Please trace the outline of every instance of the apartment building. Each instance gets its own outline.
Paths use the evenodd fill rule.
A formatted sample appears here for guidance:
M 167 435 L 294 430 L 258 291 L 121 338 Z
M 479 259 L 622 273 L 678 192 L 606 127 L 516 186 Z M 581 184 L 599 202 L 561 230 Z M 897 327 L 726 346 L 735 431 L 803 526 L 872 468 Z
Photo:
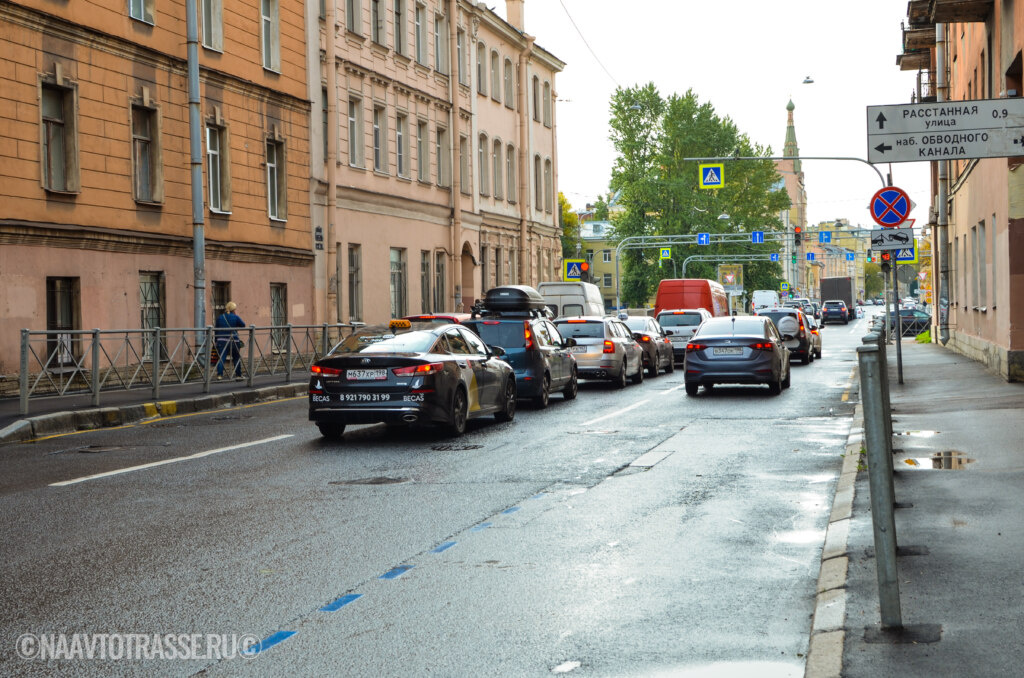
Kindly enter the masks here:
M 932 163 L 933 208 L 930 220 L 933 253 L 931 277 L 936 299 L 932 336 L 951 349 L 979 361 L 1010 381 L 1024 380 L 1024 178 L 1024 156 L 940 161 Z M 1024 6 L 1017 0 L 994 0 L 971 2 L 944 0 L 911 0 L 908 4 L 908 19 L 903 28 L 904 52 L 896 58 L 901 69 L 919 71 L 919 101 L 952 101 L 1020 98 L 1024 93 Z
M 0 4 L 0 255 L 0 374 L 18 371 L 19 328 L 60 330 L 193 326 L 195 280 L 207 281 L 202 298 L 208 324 L 231 298 L 248 324 L 312 323 L 313 251 L 309 205 L 309 107 L 303 4 L 295 0 L 198 0 L 202 185 L 201 229 L 192 211 L 185 0 L 71 0 L 57 4 L 40 0 L 16 0 Z M 199 232 L 205 245 L 204 270 L 197 276 L 192 253 Z
M 507 22 L 482 3 L 452 0 L 326 0 L 316 20 L 320 37 L 320 88 L 310 86 L 310 96 L 323 124 L 312 124 L 313 232 L 323 231 L 324 250 L 317 249 L 318 301 L 328 320 L 378 322 L 406 314 L 467 310 L 492 285 L 507 283 L 535 284 L 558 274 L 560 247 L 556 210 L 555 75 L 565 66 L 524 32 L 524 1 L 507 0 Z

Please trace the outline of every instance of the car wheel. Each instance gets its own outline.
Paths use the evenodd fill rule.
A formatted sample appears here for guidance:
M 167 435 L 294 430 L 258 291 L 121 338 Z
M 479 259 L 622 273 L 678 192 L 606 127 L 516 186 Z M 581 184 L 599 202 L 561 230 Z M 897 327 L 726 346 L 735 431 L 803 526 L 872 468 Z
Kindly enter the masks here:
M 504 402 L 502 407 L 499 411 L 495 413 L 495 419 L 501 422 L 508 422 L 514 420 L 517 403 L 517 395 L 514 375 L 510 375 L 506 381 L 504 389 Z
M 696 396 L 698 392 L 699 386 L 697 383 L 686 382 L 685 389 L 688 396 Z
M 815 355 L 816 359 L 821 359 L 822 357 L 822 352 L 821 348 L 820 348 L 816 350 Z
M 790 366 L 787 362 L 786 369 L 786 377 L 782 380 L 781 385 L 783 389 L 788 389 L 791 385 L 791 371 Z
M 547 407 L 549 403 L 550 393 L 550 376 L 545 373 L 542 382 L 541 392 L 533 398 L 534 405 L 539 409 L 543 409 Z
M 783 386 L 781 380 L 776 380 L 768 383 L 769 391 L 771 395 L 779 395 L 782 391 Z
M 329 439 L 342 439 L 345 428 L 345 424 L 327 423 L 318 423 L 317 426 L 322 436 Z
M 625 388 L 627 382 L 626 377 L 626 364 L 624 360 L 616 377 L 614 378 L 613 383 L 614 388 L 619 389 Z
M 675 367 L 674 355 L 669 357 L 668 363 L 665 371 L 669 374 L 674 373 Z
M 638 362 L 638 367 L 636 372 L 631 378 L 632 384 L 641 384 L 644 378 L 644 370 L 641 358 Z
M 578 393 L 578 376 L 577 371 L 574 367 L 569 383 L 563 389 L 562 393 L 565 400 L 571 400 L 576 398 Z
M 656 351 L 653 358 L 650 362 L 648 369 L 647 377 L 654 378 L 658 376 L 659 372 L 659 357 Z
M 464 389 L 459 386 L 454 394 L 452 404 L 451 418 L 447 428 L 449 433 L 454 436 L 460 436 L 465 432 L 468 415 L 468 403 L 466 393 Z

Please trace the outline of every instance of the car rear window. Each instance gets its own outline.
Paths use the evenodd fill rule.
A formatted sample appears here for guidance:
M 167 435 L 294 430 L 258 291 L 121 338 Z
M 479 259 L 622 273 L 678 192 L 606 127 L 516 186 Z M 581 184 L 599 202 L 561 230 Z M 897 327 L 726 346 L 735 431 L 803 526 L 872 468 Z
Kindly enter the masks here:
M 796 317 L 794 313 L 780 312 L 760 312 L 756 315 L 771 318 L 777 327 L 781 319 L 786 318 L 795 318 Z
M 647 330 L 647 325 L 646 318 L 638 317 L 628 317 L 623 321 L 630 330 L 636 332 L 643 332 Z
M 362 328 L 343 340 L 332 349 L 331 354 L 376 353 L 421 353 L 429 350 L 437 340 L 437 336 L 433 332 L 421 331 L 412 331 L 377 326 Z
M 513 348 L 523 348 L 525 343 L 524 320 L 518 320 L 512 321 L 480 320 L 466 321 L 463 324 L 471 329 L 487 344 L 493 346 L 499 346 L 506 349 Z
M 605 326 L 604 322 L 598 321 L 587 321 L 583 322 L 556 322 L 556 326 L 564 337 L 581 338 L 603 338 L 605 335 Z
M 683 327 L 696 326 L 701 323 L 701 315 L 697 313 L 686 313 L 684 314 L 664 314 L 659 316 L 658 319 L 663 328 L 672 327 Z
M 756 317 L 734 317 L 732 318 L 714 318 L 707 321 L 698 329 L 695 336 L 726 335 L 745 335 L 764 336 L 764 321 Z

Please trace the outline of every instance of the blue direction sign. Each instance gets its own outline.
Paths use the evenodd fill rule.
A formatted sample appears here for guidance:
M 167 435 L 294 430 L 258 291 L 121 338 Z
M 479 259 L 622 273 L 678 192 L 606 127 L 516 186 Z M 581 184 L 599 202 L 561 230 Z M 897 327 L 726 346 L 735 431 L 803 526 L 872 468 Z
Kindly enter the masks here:
M 705 189 L 714 189 L 721 188 L 724 184 L 724 179 L 723 164 L 703 164 L 699 166 L 700 174 L 700 188 Z
M 671 259 L 671 247 L 664 247 L 660 249 L 660 259 L 664 260 L 665 259 Z
M 911 201 L 907 193 L 903 190 L 893 186 L 888 186 L 876 192 L 871 201 L 870 206 L 871 216 L 876 223 L 883 227 L 897 227 L 907 219 L 911 208 Z
M 697 245 L 710 245 L 710 233 L 697 233 Z
M 770 256 L 772 262 L 778 262 L 779 260 L 780 255 L 777 253 L 771 253 Z
M 806 255 L 806 260 L 809 261 L 813 261 L 815 260 L 815 256 L 814 252 L 807 252 Z
M 762 244 L 765 242 L 764 237 L 764 231 L 753 231 L 751 234 L 751 242 L 755 244 Z
M 855 259 L 855 253 L 853 252 L 847 252 L 846 255 L 846 260 L 849 261 L 854 261 Z
M 819 244 L 831 244 L 831 232 L 827 231 L 819 231 Z

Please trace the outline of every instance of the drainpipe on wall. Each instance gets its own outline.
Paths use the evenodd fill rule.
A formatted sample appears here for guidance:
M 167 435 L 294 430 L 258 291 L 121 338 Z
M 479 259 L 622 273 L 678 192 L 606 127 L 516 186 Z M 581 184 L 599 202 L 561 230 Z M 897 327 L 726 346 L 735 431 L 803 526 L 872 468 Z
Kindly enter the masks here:
M 326 234 L 325 238 L 327 251 L 324 273 L 327 278 L 325 306 L 327 321 L 332 324 L 341 322 L 343 316 L 341 270 L 338 254 L 338 245 L 335 225 L 336 211 L 338 139 L 337 112 L 338 97 L 337 92 L 337 78 L 336 47 L 337 29 L 336 2 L 327 2 L 326 25 L 326 57 L 328 137 L 327 177 Z M 330 282 L 333 277 L 334 285 Z
M 199 69 L 198 56 L 198 25 L 196 0 L 186 0 L 187 24 L 187 59 L 191 192 L 193 224 L 194 306 L 194 327 L 200 328 L 205 326 L 205 291 L 206 287 L 205 264 L 205 245 L 202 174 L 202 161 Z
M 520 251 L 525 247 L 528 236 L 528 222 L 531 206 L 531 195 L 529 191 L 528 178 L 531 165 L 529 149 L 529 119 L 528 100 L 526 93 L 530 87 L 529 75 L 527 71 L 527 66 L 532 50 L 535 38 L 522 33 L 526 44 L 519 56 L 519 62 L 518 66 L 520 87 L 517 95 L 519 104 L 518 129 L 519 153 L 519 185 L 520 227 Z M 524 258 L 521 254 L 519 264 L 519 281 L 527 280 L 524 276 Z
M 461 312 L 465 306 L 463 302 L 461 254 L 461 186 L 458 168 L 461 168 L 461 153 L 459 148 L 458 109 L 458 68 L 456 47 L 457 43 L 457 0 L 448 0 L 449 34 L 449 52 L 448 56 L 450 109 L 449 114 L 449 154 L 451 224 L 450 275 L 453 303 L 452 311 Z
M 945 347 L 950 338 L 949 327 L 949 274 L 948 197 L 948 161 L 940 160 L 938 166 L 937 224 L 933 238 L 933 247 L 939 263 L 939 281 L 936 307 L 939 320 L 939 343 Z M 947 100 L 945 30 L 944 23 L 936 23 L 936 56 L 937 84 L 936 101 L 941 102 Z

